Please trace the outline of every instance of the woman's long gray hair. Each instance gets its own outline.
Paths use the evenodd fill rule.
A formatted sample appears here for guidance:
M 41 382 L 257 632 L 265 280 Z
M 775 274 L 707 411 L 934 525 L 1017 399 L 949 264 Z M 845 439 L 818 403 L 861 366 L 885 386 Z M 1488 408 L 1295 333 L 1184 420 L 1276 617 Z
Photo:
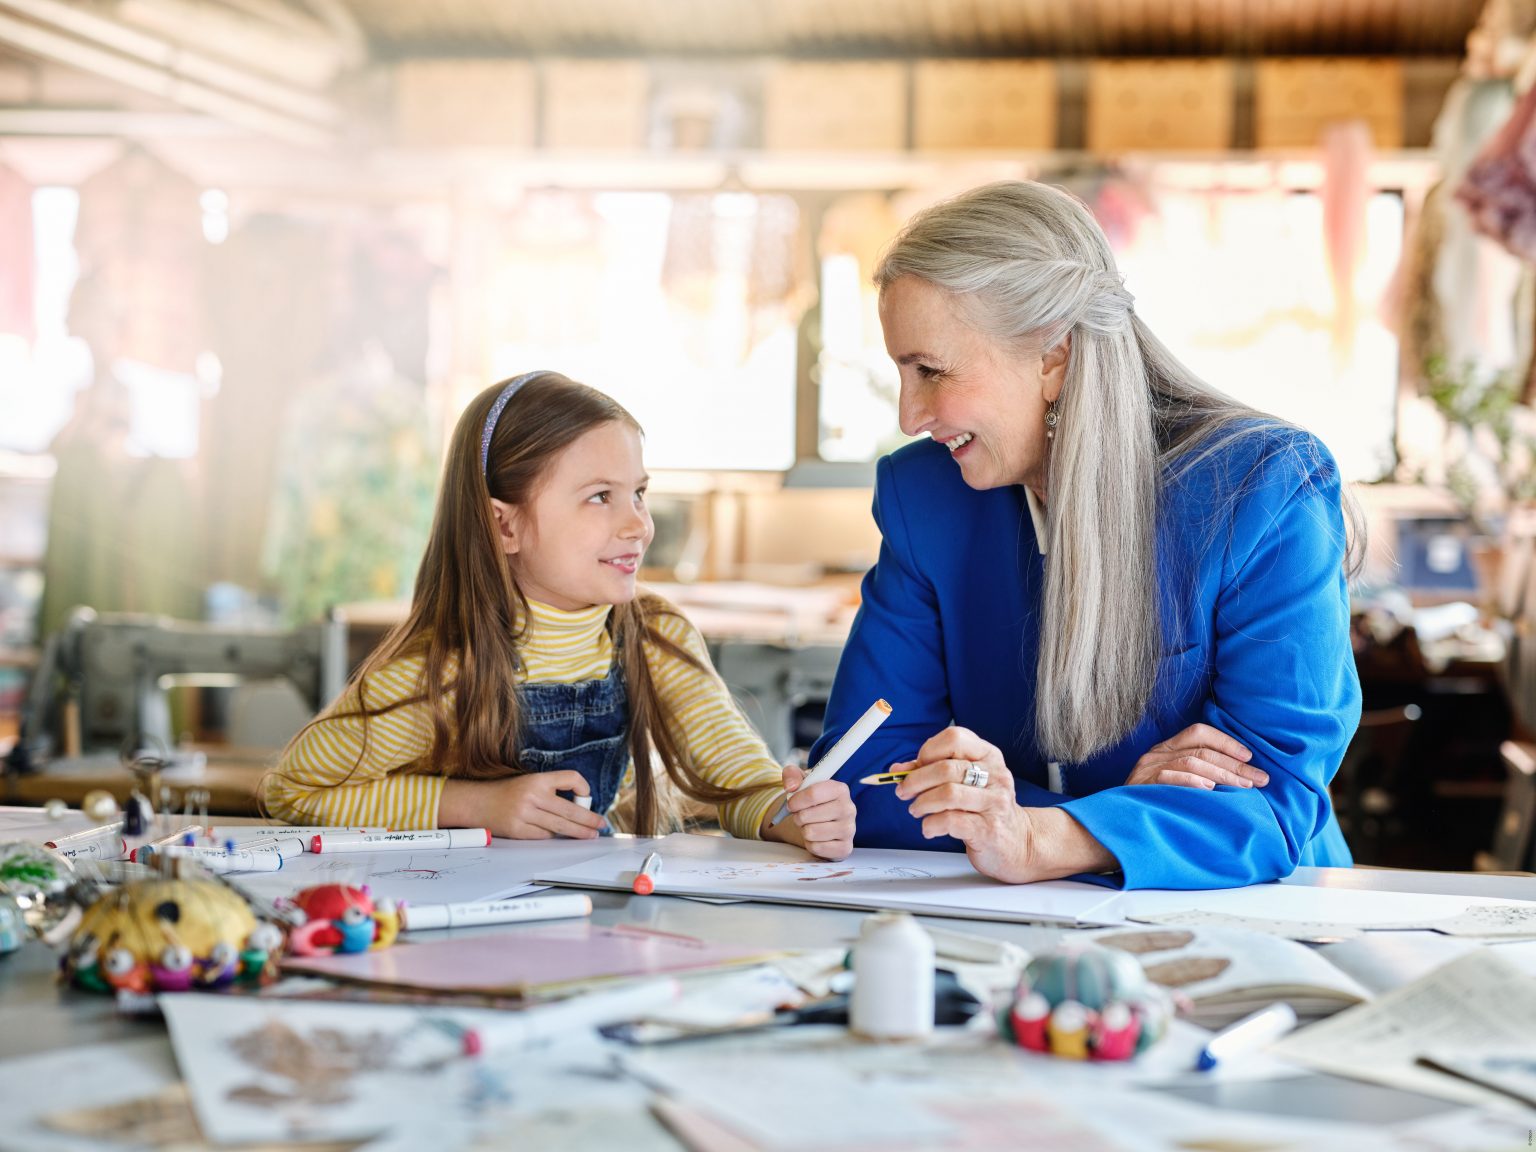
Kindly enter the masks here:
M 1079 763 L 1124 738 L 1147 712 L 1163 646 L 1157 573 L 1158 500 L 1163 483 L 1240 437 L 1284 424 L 1210 388 L 1179 361 L 1136 316 L 1106 239 L 1084 204 L 1060 189 L 1031 182 L 1002 182 L 978 188 L 918 213 L 886 250 L 873 277 L 881 289 L 902 276 L 914 275 L 952 294 L 968 324 L 996 341 L 1038 354 L 1072 339 L 1047 471 L 1046 573 L 1036 678 L 1036 740 L 1043 753 L 1064 763 Z

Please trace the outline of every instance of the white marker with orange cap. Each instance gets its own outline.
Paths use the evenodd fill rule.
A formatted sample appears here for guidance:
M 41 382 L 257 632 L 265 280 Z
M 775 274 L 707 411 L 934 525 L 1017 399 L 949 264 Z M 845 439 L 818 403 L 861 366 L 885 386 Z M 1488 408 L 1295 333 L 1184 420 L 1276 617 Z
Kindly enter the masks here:
M 654 877 L 662 868 L 662 859 L 659 853 L 653 851 L 646 856 L 634 879 L 632 887 L 635 894 L 644 895 L 651 895 L 655 890 Z
M 312 839 L 310 851 L 315 853 L 334 852 L 367 852 L 397 850 L 446 849 L 489 846 L 492 838 L 490 830 L 483 828 L 454 828 L 450 829 L 364 833 L 337 832 L 316 834 Z
M 830 779 L 840 770 L 876 729 L 890 717 L 893 707 L 883 699 L 878 699 L 805 776 L 800 786 L 801 791 L 813 784 Z M 777 826 L 789 813 L 788 796 L 770 823 Z

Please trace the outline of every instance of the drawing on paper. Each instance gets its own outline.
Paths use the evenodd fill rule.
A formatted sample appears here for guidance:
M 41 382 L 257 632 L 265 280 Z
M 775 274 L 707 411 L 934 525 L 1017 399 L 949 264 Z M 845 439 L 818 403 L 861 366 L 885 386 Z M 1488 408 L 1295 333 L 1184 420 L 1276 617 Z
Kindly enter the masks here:
M 275 1001 L 263 1003 L 235 997 L 180 997 L 164 1008 L 177 1061 L 185 1077 L 204 1137 L 212 1144 L 267 1144 L 283 1141 L 357 1140 L 427 1126 L 434 1146 L 449 1149 L 467 1146 L 472 1129 L 512 1103 L 523 1066 L 512 1061 L 464 1059 L 464 1031 L 470 1027 L 482 1028 L 494 1017 L 483 1011 L 373 1004 L 367 1006 Z M 425 1127 L 409 1145 L 425 1146 Z
M 769 861 L 735 864 L 684 863 L 671 871 L 673 875 L 695 877 L 705 881 L 720 882 L 793 880 L 803 882 L 833 881 L 844 884 L 874 884 L 933 878 L 934 873 L 921 868 L 909 866 L 863 866 L 841 867 L 829 861 Z
M 1186 930 L 1120 932 L 1119 933 L 1095 938 L 1098 944 L 1136 955 L 1171 950 L 1186 947 L 1195 940 L 1194 934 Z
M 1472 905 L 1459 914 L 1446 920 L 1429 922 L 1423 927 L 1450 935 L 1476 936 L 1480 935 L 1497 936 L 1536 936 L 1536 905 L 1526 904 Z
M 1145 974 L 1153 983 L 1170 988 L 1182 988 L 1218 977 L 1230 967 L 1232 962 L 1229 958 L 1209 956 L 1191 956 L 1144 965 Z
M 225 1096 L 232 1102 L 254 1107 L 293 1111 L 288 1121 L 300 1130 L 304 1127 L 302 1112 L 310 1108 L 348 1104 L 356 1094 L 356 1078 L 367 1074 L 393 1070 L 428 1072 L 441 1068 L 451 1050 L 442 1048 L 432 1060 L 408 1059 L 405 1053 L 416 1030 L 431 1027 L 424 1022 L 397 1034 L 373 1030 L 352 1032 L 324 1026 L 302 1031 L 277 1018 L 271 1018 L 256 1028 L 233 1036 L 229 1050 L 256 1076 L 253 1080 L 230 1087 Z
M 482 858 L 455 860 L 450 852 L 439 852 L 418 856 L 413 853 L 403 853 L 403 862 L 387 865 L 373 857 L 366 865 L 354 858 L 350 860 L 343 854 L 328 858 L 318 858 L 309 869 L 312 873 L 357 877 L 361 874 L 361 882 L 373 883 L 387 879 L 432 881 L 483 867 L 485 862 Z
M 1148 980 L 1163 987 L 1180 988 L 1218 977 L 1230 967 L 1232 962 L 1229 958 L 1210 956 L 1179 956 L 1154 962 L 1141 961 Z M 1195 942 L 1195 934 L 1186 930 L 1141 930 L 1097 936 L 1095 943 L 1140 957 L 1186 948 Z

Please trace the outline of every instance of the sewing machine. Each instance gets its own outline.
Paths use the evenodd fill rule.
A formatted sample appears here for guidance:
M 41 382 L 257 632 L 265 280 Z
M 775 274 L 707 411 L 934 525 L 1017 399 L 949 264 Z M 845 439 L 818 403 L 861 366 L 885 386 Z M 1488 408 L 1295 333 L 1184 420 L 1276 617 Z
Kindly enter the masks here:
M 59 736 L 65 755 L 101 753 L 168 755 L 176 743 L 171 729 L 167 690 L 175 686 L 231 687 L 253 680 L 285 679 L 295 687 L 314 713 L 341 691 L 347 674 L 345 624 L 335 619 L 287 631 L 243 629 L 186 622 L 158 616 L 105 613 L 82 607 L 71 614 L 64 628 L 48 640 L 29 702 L 27 739 L 34 753 L 49 754 Z

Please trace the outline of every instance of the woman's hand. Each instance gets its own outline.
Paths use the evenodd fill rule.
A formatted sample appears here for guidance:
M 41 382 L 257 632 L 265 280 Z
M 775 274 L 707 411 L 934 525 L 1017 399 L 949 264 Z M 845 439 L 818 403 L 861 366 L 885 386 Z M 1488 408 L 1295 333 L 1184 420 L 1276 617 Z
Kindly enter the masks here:
M 909 812 L 921 820 L 924 837 L 954 836 L 965 844 L 967 856 L 979 873 L 1007 883 L 1024 883 L 1090 872 L 1105 872 L 1119 867 L 1115 857 L 1066 811 L 1057 807 L 1025 808 L 1017 803 L 1014 779 L 999 749 L 965 728 L 949 727 L 926 742 L 913 761 L 893 764 L 890 770 L 910 773 L 897 787 L 898 798 L 912 801 Z M 978 770 L 986 773 L 983 781 L 966 784 L 967 774 Z
M 914 761 L 892 764 L 890 772 L 909 771 L 909 775 L 897 787 L 898 798 L 911 801 L 909 812 L 922 821 L 923 836 L 930 839 L 950 835 L 962 841 L 976 870 L 995 879 L 1016 883 L 1039 879 L 1036 855 L 1036 839 L 1032 811 L 1017 804 L 1013 777 L 999 749 L 965 728 L 949 727 L 925 742 Z M 965 783 L 967 771 L 979 768 L 985 772 L 985 782 L 979 785 Z
M 484 781 L 451 779 L 445 782 L 438 815 L 438 827 L 488 827 L 495 837 L 517 839 L 546 839 L 556 837 L 583 839 L 595 838 L 607 822 L 603 816 L 557 794 L 564 791 L 580 796 L 591 795 L 587 780 L 574 770 L 559 770 L 541 773 L 525 773 L 498 780 Z
M 1127 785 L 1166 784 L 1211 790 L 1218 784 L 1247 788 L 1266 785 L 1270 778 L 1265 771 L 1247 763 L 1251 758 L 1251 752 L 1231 736 L 1205 724 L 1197 723 L 1158 744 L 1138 759 L 1126 781 Z
M 856 813 L 847 784 L 836 780 L 820 781 L 801 791 L 805 773 L 799 768 L 790 764 L 783 769 L 783 786 L 786 792 L 790 815 L 776 825 L 770 823 L 779 806 L 773 806 L 763 824 L 763 837 L 767 839 L 797 844 L 819 857 L 834 861 L 846 858 L 852 852 Z

